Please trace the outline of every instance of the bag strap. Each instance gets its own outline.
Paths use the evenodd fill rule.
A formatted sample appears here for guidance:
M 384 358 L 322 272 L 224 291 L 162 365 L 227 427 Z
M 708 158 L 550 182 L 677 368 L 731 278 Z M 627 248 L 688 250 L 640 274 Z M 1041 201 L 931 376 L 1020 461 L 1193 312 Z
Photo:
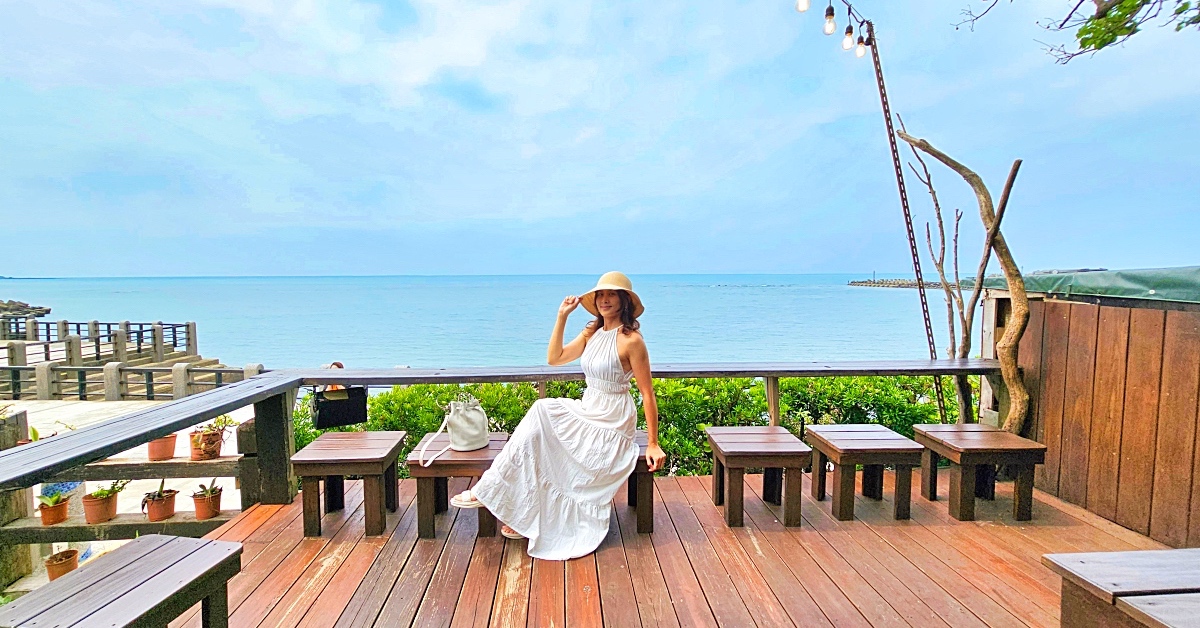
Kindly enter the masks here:
M 424 443 L 418 455 L 418 461 L 422 467 L 428 467 L 440 456 L 450 449 L 450 445 L 448 445 L 440 451 L 435 454 L 426 462 L 424 457 L 428 448 L 429 444 L 435 438 L 428 438 Z M 448 424 L 449 412 L 436 433 L 435 431 L 434 437 L 443 432 Z

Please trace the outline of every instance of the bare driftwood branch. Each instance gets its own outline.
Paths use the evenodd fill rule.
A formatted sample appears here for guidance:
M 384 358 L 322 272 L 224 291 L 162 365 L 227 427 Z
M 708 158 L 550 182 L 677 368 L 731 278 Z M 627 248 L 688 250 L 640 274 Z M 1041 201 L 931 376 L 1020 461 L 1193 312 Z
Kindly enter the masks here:
M 981 219 L 987 231 L 987 244 L 983 265 L 985 269 L 990 251 L 994 251 L 1007 280 L 1012 307 L 1004 332 L 996 347 L 1004 382 L 1008 389 L 1009 403 L 1003 422 L 1004 429 L 1014 433 L 1021 433 L 1028 411 L 1029 395 L 1019 372 L 1017 358 L 1018 343 L 1025 330 L 1029 317 L 1028 300 L 1022 277 L 999 226 L 1021 162 L 1015 161 L 1001 196 L 1001 206 L 998 212 L 990 193 L 982 179 L 977 173 L 933 146 L 928 141 L 916 138 L 901 130 L 897 135 L 915 149 L 932 156 L 963 178 L 975 193 L 980 210 Z M 976 291 L 983 280 L 983 271 L 976 278 Z

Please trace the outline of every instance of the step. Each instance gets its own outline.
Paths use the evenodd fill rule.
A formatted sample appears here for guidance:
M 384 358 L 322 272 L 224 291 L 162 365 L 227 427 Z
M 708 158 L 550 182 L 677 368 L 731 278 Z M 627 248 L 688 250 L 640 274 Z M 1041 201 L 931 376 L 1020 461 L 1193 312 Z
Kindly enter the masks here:
M 228 455 L 205 461 L 193 461 L 187 458 L 178 457 L 163 461 L 150 461 L 145 459 L 125 458 L 112 458 L 67 470 L 53 477 L 49 482 L 88 481 L 109 481 L 113 480 L 157 478 L 189 478 L 238 477 L 242 455 Z M 186 439 L 188 435 L 184 434 L 180 437 Z
M 223 509 L 219 516 L 198 522 L 193 511 L 178 512 L 166 521 L 150 522 L 143 513 L 120 513 L 113 520 L 100 524 L 88 524 L 82 514 L 70 517 L 64 522 L 51 526 L 43 526 L 39 516 L 21 518 L 0 527 L 0 544 L 26 544 L 128 539 L 147 534 L 163 534 L 179 536 L 201 537 L 231 520 L 241 513 L 240 509 Z M 189 499 L 190 496 L 180 494 L 176 499 Z

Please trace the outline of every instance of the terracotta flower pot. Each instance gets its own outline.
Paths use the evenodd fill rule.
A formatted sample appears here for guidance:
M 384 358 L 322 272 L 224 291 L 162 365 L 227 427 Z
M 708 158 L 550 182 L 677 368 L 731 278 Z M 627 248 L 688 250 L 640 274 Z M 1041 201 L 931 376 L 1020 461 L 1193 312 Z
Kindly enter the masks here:
M 173 433 L 152 441 L 148 442 L 148 457 L 150 461 L 159 461 L 168 460 L 174 457 L 175 453 L 177 434 Z
M 53 506 L 39 505 L 39 511 L 43 526 L 48 526 L 63 522 L 67 519 L 69 502 L 65 500 Z
M 175 514 L 175 498 L 177 491 L 168 489 L 164 491 L 164 499 L 150 500 L 146 501 L 146 511 L 149 521 L 153 522 L 160 521 L 170 518 Z
M 86 522 L 89 524 L 97 524 L 106 522 L 114 518 L 117 513 L 117 495 L 116 494 L 103 498 L 97 498 L 90 495 L 86 495 L 82 497 Z
M 193 495 L 195 507 L 195 516 L 197 520 L 204 520 L 212 518 L 220 514 L 220 504 L 222 492 L 220 491 L 211 496 L 199 496 Z
M 224 433 L 218 432 L 202 432 L 198 431 L 190 433 L 191 459 L 193 461 L 214 459 L 220 456 Z
M 49 580 L 52 581 L 65 574 L 78 568 L 78 550 L 70 549 L 49 556 L 44 562 Z

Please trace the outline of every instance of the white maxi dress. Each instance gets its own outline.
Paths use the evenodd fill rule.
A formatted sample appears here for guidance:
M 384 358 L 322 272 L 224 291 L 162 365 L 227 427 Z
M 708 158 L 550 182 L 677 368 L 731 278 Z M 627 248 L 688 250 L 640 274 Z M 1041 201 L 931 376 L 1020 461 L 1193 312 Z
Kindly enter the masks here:
M 545 560 L 565 560 L 593 553 L 607 534 L 613 497 L 635 468 L 640 451 L 635 443 L 636 405 L 629 392 L 631 373 L 623 370 L 617 351 L 617 330 L 597 330 L 588 340 L 580 361 L 587 383 L 582 400 L 551 398 L 537 400 L 514 431 L 503 450 L 473 488 L 473 495 L 501 521 L 528 539 L 528 555 Z

